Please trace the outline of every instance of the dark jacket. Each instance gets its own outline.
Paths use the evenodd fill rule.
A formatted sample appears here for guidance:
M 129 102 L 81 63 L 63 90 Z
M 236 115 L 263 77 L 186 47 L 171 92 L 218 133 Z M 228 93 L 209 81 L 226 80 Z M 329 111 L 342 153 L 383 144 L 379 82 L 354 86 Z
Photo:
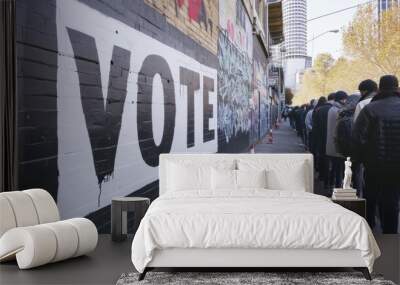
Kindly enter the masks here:
M 327 129 L 326 150 L 326 155 L 333 157 L 343 157 L 337 150 L 335 146 L 335 134 L 337 123 L 338 114 L 340 110 L 345 106 L 339 102 L 334 102 L 332 103 L 332 107 L 329 109 L 327 117 Z
M 326 154 L 327 131 L 327 121 L 329 109 L 332 107 L 332 103 L 327 102 L 314 110 L 313 115 L 313 135 L 315 139 L 314 144 L 315 142 L 315 149 L 317 154 L 324 155 Z
M 372 102 L 365 107 L 360 113 L 354 125 L 352 134 L 353 158 L 364 163 L 367 169 L 371 169 L 382 174 L 400 174 L 400 93 L 393 92 L 389 94 L 379 94 L 375 96 Z
M 356 107 L 359 101 L 360 95 L 350 95 L 346 101 L 344 108 L 342 108 L 338 114 L 337 122 L 336 127 L 334 139 L 336 150 L 344 156 L 352 156 L 352 142 L 351 144 L 352 139 L 353 119 Z

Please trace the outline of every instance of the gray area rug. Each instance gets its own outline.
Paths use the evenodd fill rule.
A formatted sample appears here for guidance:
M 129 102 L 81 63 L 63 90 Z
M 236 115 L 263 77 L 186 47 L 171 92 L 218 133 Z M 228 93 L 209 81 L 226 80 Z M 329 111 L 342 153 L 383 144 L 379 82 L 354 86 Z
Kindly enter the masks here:
M 360 272 L 320 272 L 316 273 L 310 272 L 246 272 L 148 272 L 144 280 L 138 282 L 138 273 L 134 273 L 122 274 L 116 285 L 134 285 L 159 284 L 157 285 L 169 284 L 173 285 L 196 284 L 230 285 L 235 284 L 241 285 L 252 284 L 282 285 L 303 284 L 348 285 L 352 284 L 385 285 L 396 285 L 393 282 L 385 280 L 380 276 L 373 275 L 373 281 L 366 280 Z

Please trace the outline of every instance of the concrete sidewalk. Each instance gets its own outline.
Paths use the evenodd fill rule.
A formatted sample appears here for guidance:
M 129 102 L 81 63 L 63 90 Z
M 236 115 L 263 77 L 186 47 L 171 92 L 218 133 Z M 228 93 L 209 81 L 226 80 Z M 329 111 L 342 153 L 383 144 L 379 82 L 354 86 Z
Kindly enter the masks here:
M 255 146 L 255 153 L 306 153 L 305 147 L 301 140 L 297 135 L 296 131 L 290 127 L 289 121 L 285 122 L 282 122 L 279 128 L 272 131 L 273 135 L 273 143 L 268 145 L 268 136 L 263 139 L 263 141 Z
M 273 143 L 268 145 L 268 136 L 263 139 L 263 141 L 255 146 L 255 153 L 308 153 L 301 139 L 297 135 L 296 131 L 290 127 L 289 121 L 285 122 L 282 122 L 279 128 L 273 130 Z M 314 171 L 314 193 L 330 197 L 333 189 L 325 189 L 322 182 L 317 178 L 318 174 Z

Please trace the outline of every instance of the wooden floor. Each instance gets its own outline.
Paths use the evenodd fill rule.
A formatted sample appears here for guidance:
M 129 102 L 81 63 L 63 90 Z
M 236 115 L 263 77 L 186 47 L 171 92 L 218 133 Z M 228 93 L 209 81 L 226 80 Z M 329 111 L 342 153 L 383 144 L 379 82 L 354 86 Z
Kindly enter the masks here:
M 131 239 L 124 242 L 118 243 L 112 242 L 109 235 L 100 235 L 97 249 L 89 255 L 28 270 L 19 270 L 15 262 L 4 263 L 0 265 L 0 285 L 17 284 L 115 284 L 121 274 L 125 272 L 133 272 L 134 268 L 131 262 L 130 253 Z M 382 252 L 382 257 L 377 260 L 375 266 L 375 272 L 383 274 L 385 278 L 400 284 L 400 235 L 381 235 L 376 237 L 378 243 Z

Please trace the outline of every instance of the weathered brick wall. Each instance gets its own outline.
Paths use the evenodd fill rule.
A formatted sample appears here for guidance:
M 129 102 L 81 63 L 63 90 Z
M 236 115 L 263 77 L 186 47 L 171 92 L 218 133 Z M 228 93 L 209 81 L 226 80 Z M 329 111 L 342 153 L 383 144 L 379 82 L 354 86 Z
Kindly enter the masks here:
M 214 54 L 217 54 L 218 26 L 219 19 L 218 14 L 218 1 L 214 0 L 197 1 L 185 0 L 145 0 L 145 2 L 156 9 L 162 14 L 166 16 L 167 22 L 171 24 L 187 35 L 195 40 Z
M 57 162 L 58 148 L 57 125 L 57 55 L 56 2 L 52 0 L 34 1 L 22 0 L 16 2 L 16 21 L 17 41 L 16 45 L 17 67 L 18 136 L 19 180 L 19 188 L 23 189 L 31 187 L 42 187 L 46 189 L 56 198 L 58 185 L 58 171 Z
M 158 154 L 170 152 L 239 152 L 247 149 L 257 135 L 261 108 L 249 104 L 255 93 L 253 46 L 252 26 L 249 11 L 250 1 L 214 0 L 201 1 L 185 0 L 127 0 L 111 1 L 89 0 L 19 0 L 17 6 L 18 106 L 19 188 L 41 187 L 50 191 L 57 201 L 63 218 L 87 215 L 97 224 L 101 232 L 109 232 L 110 202 L 113 196 L 138 195 L 154 198 L 158 196 Z M 266 58 L 257 51 L 257 60 L 263 62 Z

